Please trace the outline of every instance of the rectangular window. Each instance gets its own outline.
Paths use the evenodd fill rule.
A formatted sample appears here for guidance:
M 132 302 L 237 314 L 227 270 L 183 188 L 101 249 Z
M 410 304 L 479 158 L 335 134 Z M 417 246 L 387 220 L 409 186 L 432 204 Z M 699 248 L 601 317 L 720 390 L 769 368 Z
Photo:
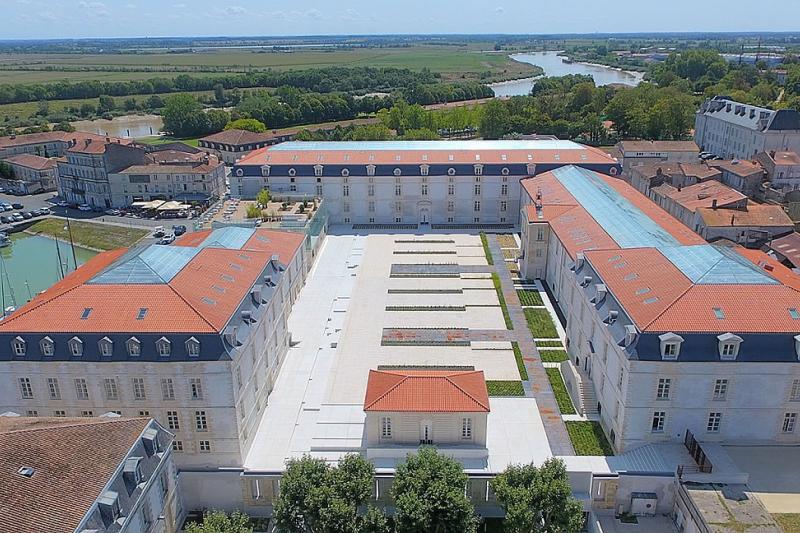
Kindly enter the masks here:
M 678 353 L 678 343 L 666 343 L 664 346 L 664 357 L 677 357 Z
M 105 378 L 104 383 L 105 395 L 107 400 L 119 400 L 118 389 L 116 381 L 114 378 Z
M 789 398 L 789 401 L 800 401 L 800 379 L 794 379 L 791 386 Z
M 343 210 L 345 213 L 349 213 L 350 211 L 350 206 L 349 202 L 345 202 L 343 205 Z
M 474 210 L 475 212 L 479 212 L 481 208 L 481 204 L 480 201 L 475 201 L 474 204 Z
M 735 350 L 736 352 L 736 345 L 732 343 L 725 343 L 722 347 L 722 356 L 725 357 L 732 357 L 736 355 Z
M 199 442 L 199 451 L 203 453 L 207 453 L 211 452 L 211 445 L 210 441 L 206 440 L 202 440 L 200 441 Z
M 348 197 L 349 195 L 350 189 L 349 185 L 343 185 L 342 190 L 342 194 L 344 197 Z
M 476 184 L 475 186 L 474 184 L 474 195 L 476 196 L 480 196 L 481 194 L 481 186 L 480 184 Z
M 454 184 L 450 183 L 452 184 L 448 184 L 448 189 L 447 194 L 450 195 L 454 195 Z
M 423 196 L 427 196 L 428 194 L 428 185 L 427 183 L 423 183 L 421 187 L 421 195 Z
M 150 415 L 150 411 L 148 410 L 142 410 L 138 411 L 138 416 L 141 417 L 149 417 Z
M 323 192 L 323 188 L 321 184 L 317 184 L 315 188 L 317 197 L 318 196 L 322 196 Z
M 375 188 L 373 184 L 369 184 L 368 187 L 368 196 L 374 196 L 375 194 Z
M 543 241 L 544 239 L 544 228 L 542 227 L 538 227 L 537 230 L 537 241 Z
M 368 210 L 370 213 L 374 213 L 375 211 L 375 203 L 374 201 L 370 201 L 369 203 L 368 201 Z
M 133 390 L 134 400 L 146 400 L 146 393 L 144 379 L 142 378 L 132 378 L 132 386 Z
M 651 432 L 663 432 L 664 430 L 666 414 L 664 411 L 657 411 L 653 413 L 651 428 Z
M 464 439 L 472 439 L 472 419 L 467 417 L 463 418 L 462 417 L 461 438 Z
M 501 201 L 500 204 L 500 211 L 503 212 L 507 211 L 507 202 L 505 201 Z
M 57 400 L 61 399 L 60 387 L 57 378 L 47 378 L 49 396 L 51 400 Z
M 55 410 L 53 414 L 54 417 L 66 417 L 66 411 L 62 410 Z
M 619 368 L 618 383 L 618 389 L 621 391 L 623 387 L 624 377 L 624 367 Z
M 508 195 L 508 185 L 504 183 L 504 184 L 501 185 L 501 195 L 505 196 Z
M 728 386 L 728 379 L 716 379 L 713 392 L 713 400 L 725 400 L 726 398 Z
M 381 417 L 381 437 L 387 439 L 392 437 L 392 426 L 390 417 Z
M 26 412 L 26 416 L 29 417 L 38 417 L 38 411 L 36 410 L 27 410 Z
M 710 412 L 707 423 L 707 432 L 719 432 L 721 420 L 721 413 L 717 412 Z
M 203 409 L 203 411 L 195 411 L 195 415 L 196 429 L 198 431 L 207 431 L 208 429 L 206 413 Z
M 782 429 L 783 433 L 793 433 L 796 425 L 797 413 L 785 413 L 784 420 L 783 419 Z
M 192 400 L 196 400 L 203 399 L 203 392 L 202 383 L 200 378 L 192 378 L 189 380 L 190 388 L 190 396 Z
M 168 429 L 173 430 L 180 430 L 179 416 L 177 411 L 167 411 L 167 419 Z
M 175 394 L 173 381 L 170 377 L 161 379 L 162 399 L 165 400 L 175 400 Z
M 666 400 L 670 398 L 671 380 L 670 378 L 660 378 L 658 382 L 657 395 L 657 399 L 662 400 Z
M 88 388 L 86 380 L 82 378 L 77 378 L 74 380 L 75 386 L 77 399 L 82 400 L 88 400 L 89 398 Z
M 182 441 L 178 440 L 173 440 L 172 445 L 172 449 L 173 451 L 178 453 L 183 452 L 183 445 Z
M 400 184 L 396 184 L 395 187 L 395 194 L 396 196 L 400 196 L 402 195 L 402 191 L 401 186 Z
M 93 417 L 93 411 L 91 410 L 84 410 L 82 411 L 81 412 L 81 416 L 84 417 Z

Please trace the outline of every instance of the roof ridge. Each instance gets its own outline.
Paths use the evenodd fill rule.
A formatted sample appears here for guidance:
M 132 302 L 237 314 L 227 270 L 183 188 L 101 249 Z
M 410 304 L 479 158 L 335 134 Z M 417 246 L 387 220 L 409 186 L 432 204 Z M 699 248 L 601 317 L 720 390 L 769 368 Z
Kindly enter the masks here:
M 488 405 L 485 405 L 471 394 L 462 388 L 462 387 L 450 378 L 453 376 L 444 376 L 444 378 L 459 390 L 465 395 L 471 399 L 476 403 L 488 411 L 490 409 Z M 474 374 L 480 371 L 465 371 L 456 375 L 463 375 Z
M 672 307 L 690 291 L 697 285 L 692 282 L 688 287 L 675 298 L 670 302 L 669 306 L 657 316 L 651 320 L 641 328 L 643 332 L 652 325 L 655 321 L 659 319 L 664 315 L 666 310 Z
M 406 375 L 403 375 L 393 371 L 391 372 L 386 372 L 379 370 L 373 371 L 375 372 L 392 374 L 401 377 L 401 379 L 391 387 L 387 389 L 384 393 L 373 400 L 370 404 L 365 406 L 364 409 L 371 407 L 387 396 L 391 392 L 405 382 L 410 376 Z
M 179 298 L 190 308 L 194 311 L 196 315 L 200 317 L 202 321 L 206 323 L 213 331 L 218 331 L 216 327 L 191 303 L 174 287 L 169 283 L 165 283 L 166 286 L 170 288 L 173 292 Z

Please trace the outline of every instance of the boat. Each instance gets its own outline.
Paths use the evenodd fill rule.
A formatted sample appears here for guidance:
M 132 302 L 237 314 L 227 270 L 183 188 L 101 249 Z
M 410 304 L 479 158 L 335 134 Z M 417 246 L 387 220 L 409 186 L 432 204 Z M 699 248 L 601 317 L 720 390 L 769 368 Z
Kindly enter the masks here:
M 562 55 L 561 59 L 563 64 L 570 64 L 574 63 L 574 61 L 568 57 L 563 57 Z
M 10 246 L 13 242 L 6 236 L 0 236 L 0 248 L 2 248 Z

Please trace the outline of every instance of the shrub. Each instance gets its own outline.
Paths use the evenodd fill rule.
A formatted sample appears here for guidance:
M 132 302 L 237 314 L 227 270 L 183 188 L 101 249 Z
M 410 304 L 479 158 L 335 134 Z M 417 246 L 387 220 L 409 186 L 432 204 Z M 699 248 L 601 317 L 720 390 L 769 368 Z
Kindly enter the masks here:
M 517 290 L 517 292 L 521 305 L 526 306 L 539 306 L 543 305 L 543 301 L 539 292 L 535 290 Z
M 568 360 L 568 355 L 566 351 L 562 350 L 540 350 L 540 354 L 542 362 L 548 362 L 559 363 Z

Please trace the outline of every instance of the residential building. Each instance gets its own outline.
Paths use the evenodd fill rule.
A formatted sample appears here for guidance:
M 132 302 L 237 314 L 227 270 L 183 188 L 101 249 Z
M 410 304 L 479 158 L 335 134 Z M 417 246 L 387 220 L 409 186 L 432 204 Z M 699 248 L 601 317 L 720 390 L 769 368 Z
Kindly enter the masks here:
M 114 411 L 127 417 L 151 416 L 175 435 L 176 462 L 181 466 L 222 467 L 241 466 L 290 343 L 286 319 L 309 270 L 313 248 L 305 233 L 234 227 L 188 233 L 171 246 L 154 246 L 101 253 L 0 322 L 0 344 L 9 347 L 0 356 L 0 410 L 44 415 L 89 416 Z
M 748 247 L 754 246 L 759 247 L 769 239 L 787 234 L 794 230 L 794 223 L 781 205 L 769 204 L 756 204 L 751 202 L 743 209 L 736 210 L 701 207 L 696 209 L 695 229 L 705 240 L 726 239 Z
M 112 207 L 111 187 L 108 176 L 132 165 L 141 165 L 148 161 L 144 147 L 116 142 L 95 141 L 87 139 L 83 142 L 70 147 L 66 151 L 66 160 L 58 163 L 59 195 L 67 201 L 79 204 L 85 204 L 102 208 Z
M 790 269 L 800 270 L 800 234 L 795 231 L 784 236 L 770 241 L 763 249 L 771 256 L 775 258 Z
M 799 277 L 760 251 L 716 246 L 708 243 L 625 182 L 579 167 L 563 167 L 523 181 L 521 275 L 544 280 L 566 318 L 567 348 L 571 358 L 566 364 L 579 382 L 592 383 L 602 426 L 618 453 L 657 442 L 682 442 L 687 429 L 704 442 L 737 443 L 799 443 L 800 434 L 784 420 L 799 413 L 800 369 L 794 367 L 800 355 Z M 573 395 L 582 412 L 595 407 L 582 405 L 580 396 Z
M 172 533 L 180 530 L 184 515 L 178 488 L 172 448 L 173 436 L 151 418 L 96 417 L 92 418 L 63 418 L 0 416 L 0 527 L 2 531 L 20 533 L 70 533 L 74 532 L 121 533 Z
M 360 224 L 445 226 L 449 224 L 496 225 L 512 228 L 519 220 L 519 183 L 521 179 L 565 165 L 573 164 L 614 175 L 620 171 L 618 163 L 603 151 L 568 141 L 548 140 L 523 141 L 398 141 L 358 142 L 289 142 L 258 150 L 236 164 L 230 177 L 231 196 L 252 198 L 265 187 L 275 195 L 324 198 L 333 223 Z
M 692 185 L 675 187 L 668 182 L 651 189 L 648 196 L 663 209 L 687 226 L 693 229 L 696 222 L 696 212 L 698 208 L 703 207 L 732 210 L 746 209 L 748 205 L 748 197 L 740 192 L 714 180 L 709 180 Z
M 779 151 L 800 151 L 800 113 L 793 109 L 772 110 L 734 101 L 724 96 L 717 96 L 704 102 L 700 107 L 696 115 L 694 140 L 701 149 L 724 159 L 750 160 L 760 152 Z
M 256 150 L 281 142 L 290 140 L 294 135 L 279 135 L 274 132 L 257 133 L 244 130 L 230 129 L 201 138 L 198 142 L 199 148 L 206 149 L 219 156 L 225 164 L 232 165 Z
M 186 161 L 180 161 L 185 154 L 177 153 L 173 155 L 164 152 L 150 153 L 149 158 L 158 157 L 160 163 L 150 163 L 130 166 L 108 176 L 111 204 L 115 207 L 126 207 L 137 201 L 166 200 L 190 201 L 206 203 L 223 196 L 226 190 L 225 177 L 225 165 L 214 155 L 200 154 L 201 158 L 185 156 Z
M 15 135 L 0 137 L 0 159 L 4 159 L 10 156 L 20 154 L 31 154 L 47 158 L 63 156 L 68 148 L 84 143 L 87 139 L 96 142 L 117 142 L 119 139 L 83 132 L 72 132 L 53 131 L 49 132 Z
M 722 173 L 721 178 L 721 182 L 743 193 L 748 196 L 753 197 L 758 191 L 765 177 L 764 169 L 757 161 L 735 160 L 727 161 L 713 161 L 709 163 L 710 166 L 717 169 Z
M 617 143 L 616 147 L 622 158 L 621 163 L 624 176 L 629 176 L 632 169 L 638 166 L 659 163 L 665 164 L 688 163 L 698 163 L 700 149 L 694 141 L 651 141 L 629 140 Z
M 756 159 L 765 171 L 766 177 L 770 187 L 784 194 L 800 189 L 800 156 L 797 152 L 789 151 L 771 151 L 757 154 Z
M 55 191 L 57 187 L 57 160 L 25 153 L 7 157 L 4 161 L 11 167 L 13 174 L 13 179 L 0 179 L 0 185 L 7 190 L 18 192 L 22 194 L 34 194 L 44 192 Z
M 711 180 L 721 181 L 722 176 L 721 171 L 704 163 L 657 163 L 653 164 L 644 164 L 632 167 L 628 175 L 631 185 L 644 195 L 649 196 L 650 189 L 666 183 L 675 187 L 684 187 Z

